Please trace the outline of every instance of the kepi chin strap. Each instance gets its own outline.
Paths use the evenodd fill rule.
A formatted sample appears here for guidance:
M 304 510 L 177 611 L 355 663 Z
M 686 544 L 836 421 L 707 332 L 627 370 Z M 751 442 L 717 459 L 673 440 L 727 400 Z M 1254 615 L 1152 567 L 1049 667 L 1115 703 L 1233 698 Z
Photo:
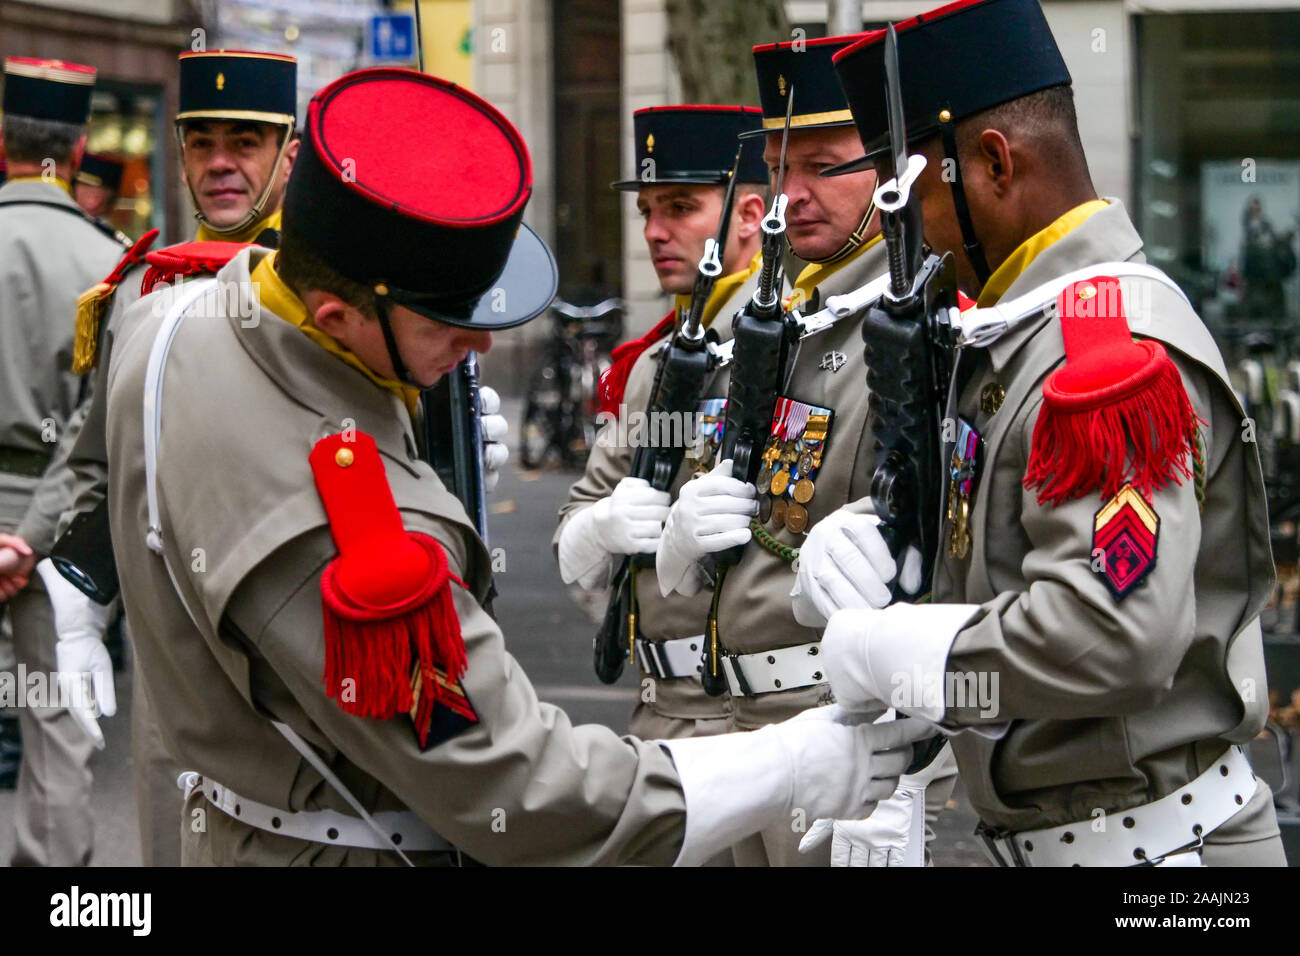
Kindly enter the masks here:
M 963 247 L 981 288 L 987 283 L 991 273 L 984 252 L 975 232 L 963 185 L 954 124 L 950 112 L 946 109 L 940 112 L 940 131 L 946 160 L 951 160 L 953 172 L 951 186 L 955 210 L 963 240 Z

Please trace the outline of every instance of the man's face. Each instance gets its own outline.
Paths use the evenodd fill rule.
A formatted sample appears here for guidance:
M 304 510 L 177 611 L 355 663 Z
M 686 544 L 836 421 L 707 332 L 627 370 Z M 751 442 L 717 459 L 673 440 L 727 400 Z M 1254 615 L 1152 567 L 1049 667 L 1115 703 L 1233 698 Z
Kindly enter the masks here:
M 266 207 L 268 211 L 278 207 L 297 143 L 291 144 L 282 163 L 277 167 L 280 129 L 269 124 L 212 120 L 186 123 L 183 134 L 182 162 L 184 176 L 192 191 L 204 219 L 216 227 L 232 227 L 246 216 L 272 176 L 276 174 L 277 182 Z
M 638 191 L 637 206 L 643 220 L 643 232 L 662 291 L 671 294 L 686 294 L 691 292 L 707 239 L 715 236 L 722 207 L 723 188 L 710 185 L 661 185 L 646 185 Z
M 837 252 L 859 226 L 871 200 L 876 184 L 875 172 L 869 169 L 849 175 L 826 178 L 820 176 L 821 171 L 862 156 L 862 147 L 853 126 L 792 130 L 788 138 L 785 175 L 782 188 L 788 197 L 786 213 L 787 238 L 795 254 L 806 261 L 825 258 Z M 772 188 L 777 187 L 782 133 L 768 132 L 764 153 Z
M 485 354 L 492 346 L 492 333 L 480 330 L 472 330 L 431 320 L 407 308 L 395 305 L 390 307 L 389 318 L 402 360 L 413 378 L 423 389 L 432 386 L 465 358 L 470 350 Z M 329 324 L 325 329 L 354 353 L 367 366 L 381 376 L 392 379 L 397 377 L 391 361 L 380 324 L 376 318 L 363 315 L 359 310 L 346 306 L 338 322 Z M 313 303 L 308 299 L 309 309 Z
M 111 211 L 117 195 L 115 191 L 105 186 L 97 186 L 76 182 L 74 186 L 74 198 L 78 206 L 92 218 L 106 217 Z

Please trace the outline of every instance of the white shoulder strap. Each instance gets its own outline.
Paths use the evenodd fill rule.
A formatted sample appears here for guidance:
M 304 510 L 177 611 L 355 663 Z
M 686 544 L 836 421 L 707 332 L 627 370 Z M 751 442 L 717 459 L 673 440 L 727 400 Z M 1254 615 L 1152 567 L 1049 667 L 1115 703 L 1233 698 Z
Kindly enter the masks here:
M 193 304 L 216 285 L 216 279 L 205 279 L 192 282 L 183 287 L 183 291 L 172 304 L 157 331 L 147 364 L 143 401 L 143 430 L 148 518 L 147 545 L 154 553 L 163 554 L 162 535 L 158 504 L 156 465 L 160 438 L 162 399 L 166 361 L 175 336 Z
M 1162 284 L 1187 301 L 1186 295 L 1163 271 L 1148 265 L 1130 262 L 1105 262 L 1087 266 L 1051 280 L 1010 301 L 1001 302 L 991 307 L 970 309 L 961 315 L 960 325 L 961 329 L 959 346 L 986 347 L 1023 322 L 1042 314 L 1043 310 L 1054 303 L 1062 291 L 1075 282 L 1099 276 L 1113 276 L 1120 279 L 1130 278 L 1151 280 Z

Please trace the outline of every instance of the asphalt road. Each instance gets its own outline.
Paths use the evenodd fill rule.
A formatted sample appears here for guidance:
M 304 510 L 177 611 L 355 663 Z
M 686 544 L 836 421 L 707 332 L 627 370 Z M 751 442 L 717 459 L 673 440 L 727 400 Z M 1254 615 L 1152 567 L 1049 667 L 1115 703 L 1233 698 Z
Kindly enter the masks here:
M 494 494 L 490 518 L 490 546 L 500 548 L 505 570 L 498 571 L 496 611 L 509 648 L 533 681 L 541 698 L 564 708 L 575 722 L 599 722 L 624 733 L 636 692 L 636 680 L 630 672 L 613 688 L 599 682 L 591 668 L 591 647 L 594 625 L 560 580 L 550 546 L 556 512 L 576 474 L 516 471 L 511 465 Z M 138 833 L 131 780 L 129 741 L 130 668 L 118 677 L 119 716 L 102 721 L 108 746 L 94 758 L 96 847 L 94 866 L 139 865 Z M 941 819 L 935 849 L 936 864 L 951 866 L 983 865 L 984 859 L 971 835 L 976 821 L 959 792 Z M 12 851 L 12 791 L 0 792 L 0 861 L 8 861 Z

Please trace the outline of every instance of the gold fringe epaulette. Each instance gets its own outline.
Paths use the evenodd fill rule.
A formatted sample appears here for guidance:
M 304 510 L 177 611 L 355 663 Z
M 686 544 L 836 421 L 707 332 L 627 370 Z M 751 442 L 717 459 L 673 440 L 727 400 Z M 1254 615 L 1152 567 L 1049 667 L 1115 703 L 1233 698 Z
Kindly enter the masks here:
M 79 375 L 87 373 L 97 366 L 101 324 L 117 288 L 125 274 L 131 267 L 145 263 L 145 256 L 160 232 L 155 229 L 148 232 L 130 248 L 123 258 L 106 278 L 78 297 L 75 330 L 72 371 Z

